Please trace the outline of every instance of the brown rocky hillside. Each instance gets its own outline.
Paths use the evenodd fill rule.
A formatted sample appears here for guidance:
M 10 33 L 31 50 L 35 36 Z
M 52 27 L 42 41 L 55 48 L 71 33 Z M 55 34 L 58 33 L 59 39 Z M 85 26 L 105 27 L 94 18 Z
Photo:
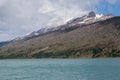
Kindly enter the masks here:
M 81 25 L 70 23 L 60 26 L 59 26 L 60 28 L 58 30 L 52 31 L 42 34 L 35 36 L 29 37 L 25 37 L 27 38 L 19 40 L 10 43 L 1 47 L 0 48 L 0 57 L 1 59 L 8 58 L 87 58 L 106 57 L 120 57 L 120 17 L 118 16 L 117 16 L 105 20 L 92 23 L 91 24 Z

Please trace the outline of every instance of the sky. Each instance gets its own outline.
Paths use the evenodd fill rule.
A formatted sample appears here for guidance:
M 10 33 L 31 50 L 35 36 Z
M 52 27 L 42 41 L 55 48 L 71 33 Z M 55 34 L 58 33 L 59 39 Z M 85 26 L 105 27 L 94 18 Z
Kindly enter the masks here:
M 45 27 L 55 27 L 55 26 L 63 24 L 70 20 L 70 19 L 82 16 L 90 12 L 91 11 L 95 11 L 96 13 L 103 14 L 101 13 L 106 14 L 111 13 L 118 16 L 120 15 L 120 1 L 118 0 L 0 0 L 0 41 L 5 41 L 10 40 L 15 38 L 24 36 L 27 34 Z

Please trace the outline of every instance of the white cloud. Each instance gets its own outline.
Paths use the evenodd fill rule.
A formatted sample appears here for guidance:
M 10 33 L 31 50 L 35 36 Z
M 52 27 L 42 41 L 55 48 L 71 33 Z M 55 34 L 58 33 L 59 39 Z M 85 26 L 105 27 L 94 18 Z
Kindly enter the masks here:
M 2 33 L 4 34 L 0 34 L 0 41 L 8 41 L 10 38 L 14 38 L 15 36 L 11 34 L 7 33 Z
M 5 39 L 6 40 L 14 38 L 12 37 L 22 36 L 28 33 L 46 26 L 52 26 L 59 25 L 64 23 L 70 19 L 74 17 L 82 16 L 83 15 L 87 13 L 92 10 L 95 10 L 95 7 L 98 3 L 99 5 L 99 0 L 65 0 L 0 0 L 0 33 L 1 31 L 0 37 L 0 41 Z
M 44 4 L 46 5 L 42 5 L 39 9 L 38 12 L 41 13 L 45 14 L 51 12 L 55 10 L 55 9 L 52 4 L 48 1 L 44 0 L 43 4 Z
M 7 0 L 0 0 L 0 6 L 4 5 L 6 1 Z

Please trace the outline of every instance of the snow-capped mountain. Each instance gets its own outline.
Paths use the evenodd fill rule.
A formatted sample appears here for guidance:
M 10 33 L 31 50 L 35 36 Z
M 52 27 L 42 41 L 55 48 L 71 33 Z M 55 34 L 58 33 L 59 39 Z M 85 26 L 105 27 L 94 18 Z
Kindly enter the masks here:
M 67 27 L 65 26 L 72 25 L 70 26 L 79 25 L 79 26 L 91 24 L 99 21 L 103 21 L 110 18 L 115 17 L 111 14 L 96 14 L 96 13 L 92 11 L 93 12 L 91 12 L 87 15 L 82 16 L 82 17 L 75 18 L 67 22 L 66 24 L 58 26 L 59 27 L 45 28 L 41 28 L 40 30 L 36 31 L 35 31 L 31 33 L 24 37 L 27 37 L 38 36 L 38 35 L 53 31 L 58 30 L 63 30 Z
M 39 36 L 41 34 L 42 34 L 53 31 L 58 30 L 58 27 L 54 27 L 52 28 L 41 28 L 40 30 L 36 31 L 33 32 L 25 36 L 24 37 L 24 38 L 28 37 Z
M 50 28 L 43 28 L 37 31 L 35 31 L 23 37 L 17 38 L 7 42 L 1 42 L 0 45 L 0 57 L 1 59 L 8 58 L 87 58 L 106 57 L 120 57 L 120 16 L 114 16 L 110 14 L 96 14 L 93 12 L 88 13 L 90 14 L 81 17 L 75 18 L 69 21 L 65 24 L 56 27 Z
M 84 16 L 73 19 L 67 22 L 67 24 L 73 25 L 73 26 L 77 24 L 82 25 L 86 25 L 94 23 L 99 21 L 103 21 L 110 18 L 114 17 L 114 15 L 110 14 L 96 14 L 96 13 L 92 11 L 92 13 L 91 11 L 88 15 L 84 15 Z
M 111 18 L 115 16 L 111 14 L 96 14 L 95 12 L 91 11 L 91 12 L 86 15 L 85 15 L 81 17 L 74 18 L 68 21 L 66 24 L 55 27 L 49 28 L 50 27 L 45 28 L 47 27 L 43 28 L 40 29 L 40 30 L 32 32 L 33 33 L 27 34 L 27 35 L 22 37 L 18 37 L 10 41 L 10 42 L 14 42 L 20 40 L 21 40 L 32 37 L 39 36 L 39 35 L 54 31 L 59 30 L 65 30 L 65 29 L 70 27 L 71 26 L 75 26 L 76 25 L 80 27 L 81 26 L 87 25 L 97 22 L 106 20 Z

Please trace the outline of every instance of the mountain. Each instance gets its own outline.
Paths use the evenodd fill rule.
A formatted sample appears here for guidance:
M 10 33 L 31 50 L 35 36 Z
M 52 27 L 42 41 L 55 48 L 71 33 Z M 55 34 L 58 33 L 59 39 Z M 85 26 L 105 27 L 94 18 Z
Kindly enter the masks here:
M 10 41 L 3 41 L 5 42 L 0 42 L 0 47 L 6 45 L 10 43 Z
M 39 36 L 39 35 L 54 31 L 59 30 L 63 30 L 70 26 L 78 25 L 81 26 L 91 24 L 96 22 L 101 21 L 114 17 L 112 14 L 106 14 L 108 15 L 99 14 L 101 15 L 97 14 L 94 14 L 96 13 L 92 11 L 92 13 L 91 11 L 88 15 L 84 15 L 84 16 L 73 19 L 67 22 L 67 24 L 61 25 L 57 27 L 47 28 L 41 28 L 40 30 L 36 31 L 33 32 L 21 38 L 18 39 L 23 39 L 32 37 Z
M 120 57 L 120 18 L 119 16 L 115 16 L 111 14 L 97 14 L 93 12 L 90 12 L 90 13 L 81 17 L 75 18 L 69 21 L 65 24 L 56 27 L 50 28 L 43 28 L 37 31 L 35 31 L 23 37 L 12 40 L 13 41 L 0 47 L 0 57 L 1 59 L 8 58 L 83 58 L 83 57 L 87 58 L 106 57 Z

